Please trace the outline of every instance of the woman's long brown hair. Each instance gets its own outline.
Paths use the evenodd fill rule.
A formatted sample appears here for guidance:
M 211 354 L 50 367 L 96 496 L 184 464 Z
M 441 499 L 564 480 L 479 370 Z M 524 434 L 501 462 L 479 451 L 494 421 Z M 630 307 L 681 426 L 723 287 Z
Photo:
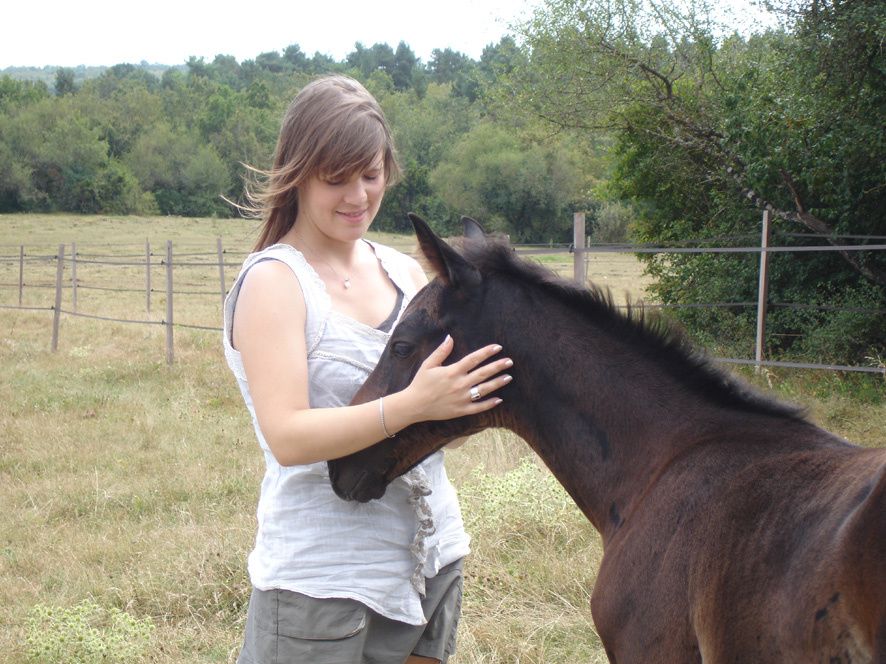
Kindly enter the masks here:
M 261 250 L 279 241 L 294 224 L 298 213 L 298 187 L 314 175 L 330 180 L 345 179 L 371 167 L 381 153 L 386 186 L 392 186 L 402 177 L 390 130 L 378 102 L 358 81 L 339 75 L 319 78 L 305 86 L 292 101 L 284 117 L 276 146 L 272 169 L 264 171 L 250 167 L 250 171 L 261 179 L 255 191 L 246 190 L 248 203 L 240 209 L 250 216 L 262 218 L 263 222 L 255 250 Z

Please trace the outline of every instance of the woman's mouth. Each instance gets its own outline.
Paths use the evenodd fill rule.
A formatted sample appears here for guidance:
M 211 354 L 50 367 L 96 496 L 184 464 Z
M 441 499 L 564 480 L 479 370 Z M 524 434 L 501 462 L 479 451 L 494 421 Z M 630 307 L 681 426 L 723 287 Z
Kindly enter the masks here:
M 365 215 L 367 211 L 365 208 L 360 210 L 352 211 L 338 211 L 338 214 L 344 217 L 347 221 L 357 222 L 362 220 Z

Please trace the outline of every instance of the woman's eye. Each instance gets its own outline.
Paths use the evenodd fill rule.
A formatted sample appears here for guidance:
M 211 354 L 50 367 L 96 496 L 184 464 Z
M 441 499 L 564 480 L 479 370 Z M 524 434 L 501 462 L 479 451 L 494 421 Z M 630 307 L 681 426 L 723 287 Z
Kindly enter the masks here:
M 392 353 L 396 356 L 400 358 L 406 358 L 411 354 L 413 349 L 413 345 L 407 342 L 400 341 L 392 344 L 391 349 Z

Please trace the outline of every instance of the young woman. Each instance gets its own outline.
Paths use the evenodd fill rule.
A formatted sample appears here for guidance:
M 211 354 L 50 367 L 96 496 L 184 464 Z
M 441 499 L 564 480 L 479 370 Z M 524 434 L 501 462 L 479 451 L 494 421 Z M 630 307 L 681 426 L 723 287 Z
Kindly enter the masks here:
M 393 483 L 383 498 L 363 505 L 340 500 L 331 489 L 325 461 L 355 452 L 417 421 L 452 418 L 491 409 L 501 402 L 493 393 L 511 379 L 504 371 L 513 363 L 500 355 L 500 346 L 482 347 L 456 363 L 443 365 L 453 346 L 449 337 L 428 357 L 408 388 L 373 402 L 350 407 L 351 398 L 374 367 L 404 307 L 427 279 L 413 258 L 364 239 L 386 191 L 400 174 L 389 129 L 377 101 L 357 82 L 344 76 L 319 78 L 303 88 L 290 105 L 280 131 L 273 168 L 264 174 L 263 190 L 251 197 L 264 222 L 255 252 L 248 257 L 226 301 L 224 345 L 227 361 L 238 381 L 267 464 L 258 505 L 258 533 L 247 564 L 253 588 L 240 664 L 445 662 L 453 650 L 461 599 L 461 561 L 469 550 L 455 494 L 438 453 Z

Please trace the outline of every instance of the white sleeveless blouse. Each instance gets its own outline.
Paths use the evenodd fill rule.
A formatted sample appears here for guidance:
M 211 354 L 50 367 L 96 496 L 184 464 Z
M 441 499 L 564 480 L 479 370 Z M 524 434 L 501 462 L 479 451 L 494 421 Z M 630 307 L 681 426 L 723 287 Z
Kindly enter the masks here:
M 260 590 L 282 588 L 318 598 L 341 597 L 355 599 L 388 618 L 416 625 L 426 623 L 420 603 L 424 577 L 433 577 L 442 568 L 469 553 L 469 537 L 465 532 L 455 492 L 446 475 L 442 451 L 433 455 L 410 473 L 392 482 L 383 498 L 364 504 L 340 500 L 331 489 L 326 462 L 295 466 L 281 466 L 272 454 L 258 424 L 240 354 L 231 344 L 233 314 L 244 275 L 254 264 L 267 259 L 284 262 L 297 276 L 306 304 L 305 335 L 308 353 L 309 395 L 311 407 L 334 407 L 347 405 L 377 363 L 390 335 L 333 310 L 325 285 L 301 253 L 290 245 L 278 244 L 248 256 L 235 283 L 227 297 L 224 310 L 224 351 L 250 414 L 266 464 L 257 511 L 258 528 L 255 545 L 248 559 L 249 580 Z M 405 293 L 397 319 L 416 292 L 408 268 L 415 263 L 412 258 L 383 245 L 369 243 L 389 277 Z M 426 482 L 432 493 L 417 499 L 418 488 Z

